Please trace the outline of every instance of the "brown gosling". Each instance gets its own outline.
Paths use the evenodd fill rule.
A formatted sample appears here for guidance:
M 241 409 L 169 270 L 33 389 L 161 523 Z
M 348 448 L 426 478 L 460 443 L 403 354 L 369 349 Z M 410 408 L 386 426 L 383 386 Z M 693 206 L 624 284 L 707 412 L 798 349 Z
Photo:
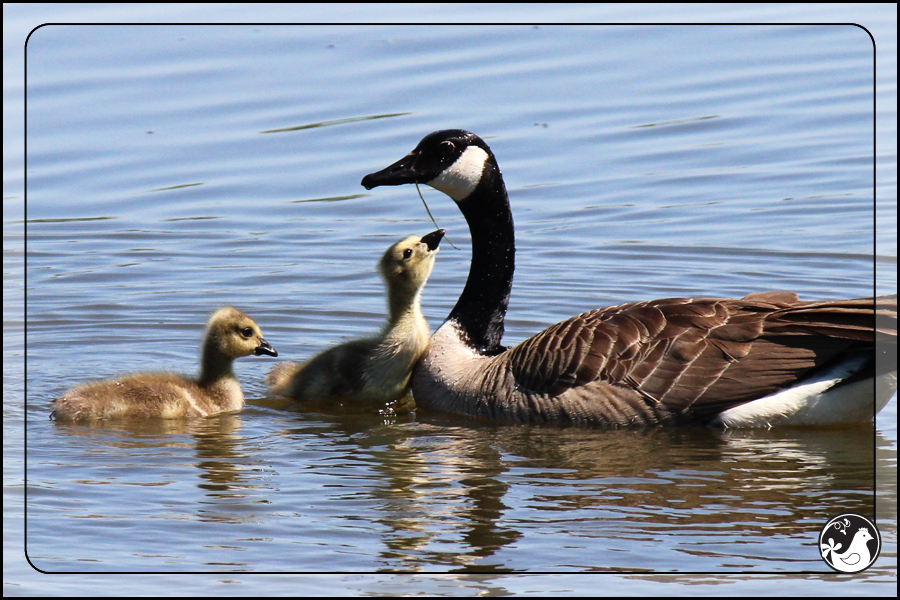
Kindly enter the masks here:
M 201 349 L 200 372 L 196 379 L 183 377 L 172 373 L 145 373 L 86 384 L 72 389 L 56 401 L 51 417 L 60 420 L 92 420 L 122 418 L 159 418 L 206 417 L 221 413 L 241 410 L 244 403 L 244 396 L 232 368 L 234 359 L 251 355 L 264 355 L 277 356 L 276 350 L 263 338 L 259 326 L 247 315 L 231 307 L 223 307 L 215 312 L 209 319 Z
M 413 366 L 427 348 L 430 332 L 420 308 L 422 290 L 432 270 L 444 229 L 439 229 L 423 237 L 413 236 L 393 244 L 384 254 L 379 263 L 379 270 L 386 284 L 389 313 L 389 320 L 377 336 L 349 341 L 323 351 L 304 364 L 290 362 L 279 364 L 269 372 L 266 380 L 272 394 L 307 403 L 326 401 L 360 403 L 388 403 L 406 397 Z

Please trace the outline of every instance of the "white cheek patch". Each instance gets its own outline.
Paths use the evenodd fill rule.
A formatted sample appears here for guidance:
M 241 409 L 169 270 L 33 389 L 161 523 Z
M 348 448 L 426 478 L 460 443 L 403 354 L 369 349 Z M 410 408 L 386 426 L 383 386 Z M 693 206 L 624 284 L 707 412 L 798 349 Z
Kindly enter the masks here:
M 443 192 L 459 203 L 472 193 L 480 181 L 488 155 L 482 148 L 470 145 L 454 163 L 435 178 L 426 184 Z

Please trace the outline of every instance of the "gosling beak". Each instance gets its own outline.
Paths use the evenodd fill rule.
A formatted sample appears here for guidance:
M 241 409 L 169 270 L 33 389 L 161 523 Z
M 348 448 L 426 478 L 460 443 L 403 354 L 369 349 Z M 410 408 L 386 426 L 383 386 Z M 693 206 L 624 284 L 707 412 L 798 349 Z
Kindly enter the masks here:
M 438 249 L 439 244 L 445 233 L 445 229 L 439 229 L 422 237 L 420 241 L 421 243 L 425 243 L 432 252 Z
M 423 175 L 416 170 L 416 162 L 419 154 L 414 151 L 403 158 L 382 170 L 366 175 L 362 180 L 361 184 L 368 190 L 372 189 L 379 186 L 390 185 L 400 185 L 410 183 L 425 183 Z
M 260 337 L 259 342 L 260 342 L 254 352 L 255 356 L 267 355 L 277 357 L 278 355 L 277 351 L 264 339 Z

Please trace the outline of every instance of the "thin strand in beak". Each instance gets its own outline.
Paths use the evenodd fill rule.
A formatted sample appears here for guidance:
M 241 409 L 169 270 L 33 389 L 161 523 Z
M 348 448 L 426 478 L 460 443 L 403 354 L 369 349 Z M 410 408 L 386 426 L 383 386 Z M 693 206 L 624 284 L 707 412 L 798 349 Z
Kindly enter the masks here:
M 426 209 L 426 211 L 431 219 L 436 229 L 441 229 L 437 224 L 429 209 L 419 188 L 418 182 L 416 182 L 415 185 L 418 193 Z M 443 238 L 448 243 L 456 250 L 461 250 L 453 244 L 445 234 Z

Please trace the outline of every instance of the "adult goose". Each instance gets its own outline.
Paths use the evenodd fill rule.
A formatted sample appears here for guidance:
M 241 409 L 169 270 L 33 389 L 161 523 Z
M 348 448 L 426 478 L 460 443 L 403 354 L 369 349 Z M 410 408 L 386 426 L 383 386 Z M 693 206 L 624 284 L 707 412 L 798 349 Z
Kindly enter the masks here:
M 507 192 L 496 159 L 487 144 L 478 136 L 460 129 L 429 133 L 408 155 L 384 169 L 362 178 L 364 188 L 420 182 L 443 192 L 456 202 L 469 225 L 472 241 L 472 263 L 464 290 L 445 323 L 432 335 L 429 346 L 415 367 L 411 385 L 417 406 L 502 420 L 631 426 L 693 422 L 731 426 L 767 427 L 786 424 L 839 424 L 868 421 L 888 401 L 896 387 L 896 296 L 807 302 L 788 292 L 753 293 L 740 299 L 676 298 L 632 303 L 589 311 L 558 323 L 509 349 L 501 344 L 514 267 L 514 230 Z M 876 362 L 876 341 L 885 359 Z
M 204 417 L 221 413 L 240 410 L 244 403 L 244 396 L 232 368 L 234 359 L 252 355 L 277 356 L 277 352 L 262 336 L 259 326 L 247 315 L 231 307 L 223 307 L 215 312 L 209 319 L 201 349 L 200 373 L 197 378 L 184 377 L 173 373 L 141 373 L 85 384 L 70 390 L 56 401 L 50 418 L 73 421 L 124 418 L 159 418 Z
M 421 312 L 422 289 L 431 273 L 444 231 L 440 229 L 423 236 L 411 236 L 391 245 L 383 255 L 378 266 L 386 286 L 389 314 L 386 324 L 378 335 L 349 341 L 324 350 L 304 364 L 288 362 L 277 365 L 267 376 L 267 383 L 273 395 L 285 397 L 307 404 L 324 402 L 333 407 L 347 400 L 351 407 L 366 403 L 384 404 L 406 397 L 413 367 L 428 345 L 430 330 Z

